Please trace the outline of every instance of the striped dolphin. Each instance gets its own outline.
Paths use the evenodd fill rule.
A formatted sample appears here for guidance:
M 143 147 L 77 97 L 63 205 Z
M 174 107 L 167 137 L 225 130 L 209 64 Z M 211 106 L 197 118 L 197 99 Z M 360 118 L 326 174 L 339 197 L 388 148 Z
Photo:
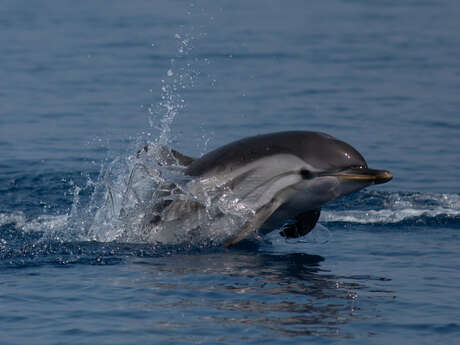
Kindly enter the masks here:
M 169 159 L 173 159 L 193 181 L 211 181 L 216 185 L 223 186 L 230 190 L 238 204 L 252 211 L 245 223 L 238 231 L 224 241 L 223 246 L 228 247 L 254 234 L 263 235 L 277 228 L 282 228 L 281 235 L 288 238 L 300 237 L 310 232 L 317 222 L 323 205 L 328 202 L 371 185 L 384 183 L 392 179 L 390 171 L 370 169 L 362 155 L 350 145 L 325 133 L 308 131 L 287 131 L 249 137 L 227 144 L 208 153 L 199 158 L 192 158 L 173 150 L 168 151 Z M 180 200 L 167 205 L 162 214 L 163 219 L 178 219 L 201 207 Z

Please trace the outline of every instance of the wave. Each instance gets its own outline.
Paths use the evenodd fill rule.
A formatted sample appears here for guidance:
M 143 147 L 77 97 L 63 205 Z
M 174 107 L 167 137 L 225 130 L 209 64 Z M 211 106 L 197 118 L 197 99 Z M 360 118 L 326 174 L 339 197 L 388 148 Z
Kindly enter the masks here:
M 414 226 L 427 225 L 443 225 L 456 224 L 460 223 L 460 194 L 436 193 L 404 192 L 394 192 L 364 191 L 342 200 L 323 212 L 321 216 L 320 221 L 326 224 L 331 223 L 345 223 L 383 225 L 410 225 Z
M 142 237 L 139 233 L 142 224 L 141 220 L 151 205 L 142 209 L 138 199 L 140 190 L 152 189 L 152 185 L 141 184 L 138 191 L 129 190 L 124 183 L 123 188 L 118 187 L 116 191 L 114 186 L 106 186 L 105 194 L 101 189 L 93 191 L 93 204 L 79 205 L 78 195 L 81 190 L 76 191 L 73 209 L 68 214 L 56 215 L 41 215 L 34 217 L 28 217 L 24 212 L 0 213 L 0 227 L 9 226 L 18 231 L 26 233 L 33 232 L 41 232 L 49 239 L 68 241 L 97 241 L 101 242 L 122 241 L 142 242 Z M 434 226 L 455 225 L 460 224 L 460 195 L 443 193 L 397 192 L 362 191 L 353 195 L 340 199 L 323 210 L 319 222 L 326 226 L 336 223 L 368 225 L 391 225 L 418 226 L 429 225 Z M 157 195 L 147 194 L 144 199 L 149 199 L 162 198 Z M 95 206 L 97 198 L 100 202 L 101 197 L 105 198 L 100 207 Z M 235 210 L 226 209 L 227 214 L 235 214 Z M 220 207 L 221 213 L 224 208 Z
M 68 224 L 68 215 L 41 215 L 37 217 L 29 219 L 21 210 L 20 212 L 6 213 L 0 213 L 0 227 L 9 224 L 13 224 L 16 229 L 24 232 L 49 231 L 60 228 Z
M 88 177 L 86 183 L 74 187 L 71 211 L 60 214 L 48 214 L 30 215 L 22 211 L 0 212 L 0 267 L 39 265 L 44 263 L 59 264 L 77 263 L 106 264 L 118 263 L 123 257 L 168 255 L 172 253 L 200 251 L 218 247 L 230 236 L 238 232 L 251 214 L 238 208 L 238 203 L 226 190 L 205 189 L 203 195 L 197 195 L 188 189 L 190 179 L 184 175 L 179 165 L 166 165 L 164 161 L 170 158 L 167 151 L 162 150 L 162 146 L 152 144 L 145 154 L 136 154 L 114 160 L 101 170 L 98 178 L 94 180 Z M 327 205 L 322 212 L 319 223 L 312 232 L 303 238 L 288 240 L 290 250 L 297 248 L 301 251 L 305 250 L 305 244 L 322 245 L 328 242 L 336 226 L 364 226 L 368 230 L 376 226 L 383 231 L 407 227 L 424 229 L 442 227 L 460 228 L 460 194 L 435 193 L 368 191 L 364 190 L 337 200 Z M 175 203 L 189 207 L 200 206 L 191 218 L 171 219 L 163 223 L 154 224 L 156 217 L 170 216 L 167 206 Z M 278 250 L 287 244 L 276 229 L 265 238 Z

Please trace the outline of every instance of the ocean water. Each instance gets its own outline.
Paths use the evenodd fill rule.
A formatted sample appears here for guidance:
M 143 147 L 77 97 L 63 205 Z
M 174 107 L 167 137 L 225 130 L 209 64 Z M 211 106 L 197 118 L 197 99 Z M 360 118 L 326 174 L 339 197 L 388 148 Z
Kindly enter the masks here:
M 3 0 L 0 12 L 0 344 L 198 344 L 304 344 L 458 344 L 460 340 L 460 20 L 460 2 L 452 0 L 394 1 L 252 1 L 248 2 L 115 0 L 94 1 L 44 0 L 39 2 Z M 146 144 L 171 147 L 195 157 L 221 145 L 249 135 L 292 129 L 324 131 L 357 147 L 371 167 L 391 170 L 395 179 L 384 185 L 369 188 L 324 206 L 318 227 L 303 239 L 285 240 L 274 231 L 258 244 L 222 249 L 216 244 L 214 232 L 204 233 L 195 243 L 153 243 L 142 234 L 143 204 L 160 199 L 159 187 L 180 177 L 177 172 L 163 171 L 150 156 L 139 158 L 136 152 Z

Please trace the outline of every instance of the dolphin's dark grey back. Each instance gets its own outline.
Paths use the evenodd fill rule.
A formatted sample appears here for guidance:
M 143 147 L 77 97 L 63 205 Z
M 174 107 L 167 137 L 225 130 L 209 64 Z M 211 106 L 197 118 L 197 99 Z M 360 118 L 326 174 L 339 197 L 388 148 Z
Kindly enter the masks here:
M 198 159 L 193 161 L 187 168 L 186 173 L 191 176 L 202 176 L 208 174 L 214 174 L 237 169 L 242 166 L 267 157 L 279 154 L 290 154 L 298 157 L 313 166 L 323 170 L 339 169 L 351 166 L 366 166 L 366 162 L 359 152 L 349 145 L 324 133 L 308 131 L 286 131 L 255 136 L 246 138 L 230 143 L 208 153 Z

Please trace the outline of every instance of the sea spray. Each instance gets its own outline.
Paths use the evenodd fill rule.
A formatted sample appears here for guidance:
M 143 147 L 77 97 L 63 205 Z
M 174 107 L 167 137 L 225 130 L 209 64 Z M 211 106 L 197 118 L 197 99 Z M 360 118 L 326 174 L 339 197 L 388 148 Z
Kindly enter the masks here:
M 177 56 L 170 60 L 170 66 L 161 82 L 160 102 L 151 105 L 147 108 L 149 116 L 148 120 L 151 130 L 156 129 L 159 135 L 152 136 L 150 130 L 135 140 L 139 147 L 149 147 L 148 152 L 133 152 L 119 156 L 102 166 L 99 177 L 95 182 L 83 187 L 75 186 L 73 206 L 69 215 L 69 227 L 64 231 L 74 239 L 84 239 L 104 242 L 117 241 L 137 242 L 145 241 L 148 236 L 151 242 L 155 242 L 151 237 L 145 234 L 145 219 L 150 217 L 150 213 L 158 205 L 180 194 L 182 198 L 194 198 L 185 192 L 184 176 L 176 169 L 162 166 L 161 157 L 163 150 L 171 145 L 172 135 L 172 124 L 185 105 L 185 101 L 180 92 L 184 89 L 193 87 L 196 78 L 199 74 L 194 67 L 189 55 L 192 50 L 194 37 L 191 33 L 176 33 L 174 37 L 177 43 Z M 89 203 L 84 205 L 79 202 L 79 195 L 82 190 L 88 191 L 92 194 Z M 54 231 L 51 237 L 63 238 Z

